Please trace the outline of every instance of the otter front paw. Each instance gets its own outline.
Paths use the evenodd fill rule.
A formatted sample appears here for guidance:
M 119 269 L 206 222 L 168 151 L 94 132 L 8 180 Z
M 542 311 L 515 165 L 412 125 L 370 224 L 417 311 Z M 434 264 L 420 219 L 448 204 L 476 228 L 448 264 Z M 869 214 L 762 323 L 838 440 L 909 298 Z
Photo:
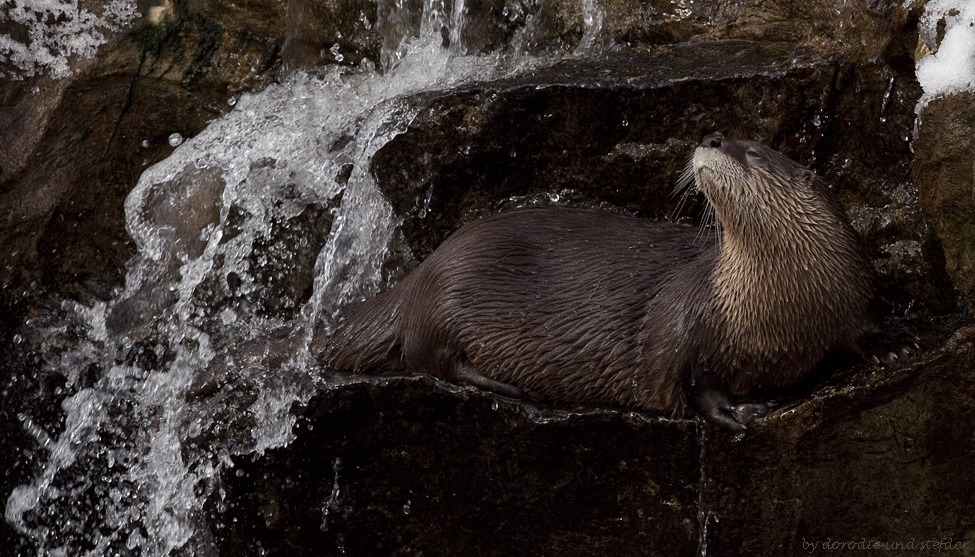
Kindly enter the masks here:
M 875 332 L 864 336 L 858 341 L 858 351 L 865 360 L 876 365 L 885 365 L 905 361 L 921 352 L 918 337 L 906 329 L 902 328 L 890 333 L 882 331 Z
M 747 429 L 747 426 L 766 416 L 775 406 L 775 402 L 757 403 L 747 403 L 731 404 L 729 397 L 720 391 L 709 390 L 701 393 L 695 398 L 695 405 L 700 415 L 707 421 L 733 433 L 740 433 Z

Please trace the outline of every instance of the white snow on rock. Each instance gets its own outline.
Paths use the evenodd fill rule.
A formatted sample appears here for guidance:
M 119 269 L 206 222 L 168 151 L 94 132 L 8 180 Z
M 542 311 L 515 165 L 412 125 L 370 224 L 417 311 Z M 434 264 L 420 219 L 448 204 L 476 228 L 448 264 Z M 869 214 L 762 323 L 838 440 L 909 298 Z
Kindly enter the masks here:
M 916 74 L 924 93 L 918 104 L 918 112 L 933 98 L 947 94 L 970 90 L 975 86 L 975 0 L 930 0 L 925 7 L 925 12 L 921 19 L 919 32 L 921 41 L 932 53 L 916 60 Z M 943 22 L 944 35 L 938 45 L 939 22 Z

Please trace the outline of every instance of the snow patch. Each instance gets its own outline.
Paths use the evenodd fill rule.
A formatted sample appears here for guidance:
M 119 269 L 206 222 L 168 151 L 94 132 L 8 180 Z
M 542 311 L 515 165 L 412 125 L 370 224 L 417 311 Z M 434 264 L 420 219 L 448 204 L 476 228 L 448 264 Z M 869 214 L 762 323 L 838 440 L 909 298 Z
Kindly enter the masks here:
M 918 112 L 933 98 L 947 94 L 975 89 L 975 2 L 968 0 L 932 0 L 927 3 L 924 14 L 921 19 L 919 32 L 922 45 L 918 45 L 921 50 L 926 49 L 933 53 L 916 60 L 916 74 L 924 93 L 918 104 Z M 938 44 L 938 37 L 943 31 L 943 36 Z

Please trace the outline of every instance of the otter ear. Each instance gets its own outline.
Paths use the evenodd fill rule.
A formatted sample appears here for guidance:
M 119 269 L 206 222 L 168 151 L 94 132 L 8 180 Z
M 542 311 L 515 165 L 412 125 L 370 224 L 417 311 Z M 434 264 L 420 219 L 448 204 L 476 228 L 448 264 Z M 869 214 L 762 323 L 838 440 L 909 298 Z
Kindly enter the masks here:
M 799 167 L 796 173 L 794 173 L 795 181 L 802 184 L 810 187 L 825 188 L 825 183 L 820 177 L 811 170 L 804 167 Z

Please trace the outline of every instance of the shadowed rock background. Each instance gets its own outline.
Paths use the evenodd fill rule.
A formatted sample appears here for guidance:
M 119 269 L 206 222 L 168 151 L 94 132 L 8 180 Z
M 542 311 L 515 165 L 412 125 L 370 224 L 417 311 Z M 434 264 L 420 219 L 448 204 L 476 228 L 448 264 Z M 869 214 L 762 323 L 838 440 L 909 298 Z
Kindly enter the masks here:
M 409 251 L 420 261 L 461 224 L 515 204 L 595 205 L 647 217 L 699 221 L 701 198 L 679 207 L 671 186 L 700 138 L 713 131 L 762 141 L 826 177 L 874 256 L 879 278 L 877 309 L 889 327 L 910 326 L 927 351 L 913 362 L 876 369 L 840 355 L 824 364 L 814 380 L 784 395 L 782 407 L 738 440 L 694 422 L 599 409 L 539 409 L 423 378 L 364 381 L 325 389 L 295 409 L 297 438 L 287 447 L 234 455 L 197 518 L 197 532 L 174 555 L 794 555 L 833 542 L 967 543 L 957 554 L 975 555 L 975 482 L 968 470 L 975 457 L 975 332 L 968 313 L 975 303 L 974 100 L 969 92 L 935 99 L 915 114 L 922 92 L 914 73 L 924 2 L 809 0 L 605 1 L 598 33 L 586 34 L 585 10 L 573 0 L 472 0 L 461 36 L 444 35 L 444 47 L 486 53 L 515 49 L 553 62 L 513 77 L 416 95 L 408 101 L 421 109 L 407 129 L 375 153 L 369 170 L 399 216 Z M 105 41 L 93 57 L 74 56 L 68 76 L 5 65 L 0 81 L 0 469 L 0 501 L 39 472 L 35 460 L 48 449 L 28 429 L 64 430 L 65 377 L 42 369 L 40 328 L 54 320 L 66 298 L 88 305 L 113 298 L 122 286 L 136 245 L 126 232 L 123 202 L 142 172 L 229 110 L 241 93 L 258 91 L 294 72 L 328 65 L 395 64 L 401 52 L 379 28 L 408 34 L 419 25 L 417 1 L 271 1 L 165 0 L 138 3 L 139 16 L 126 26 L 103 30 Z M 293 316 L 311 292 L 314 262 L 331 222 L 327 206 L 311 207 L 272 235 L 290 253 L 288 281 L 269 285 L 265 311 Z M 193 211 L 168 212 L 160 201 L 158 220 L 199 231 L 219 217 L 220 176 L 191 171 L 178 178 Z M 7 525 L 0 527 L 0 555 L 36 555 L 38 541 Z M 215 431 L 184 444 L 186 458 L 220 445 L 234 431 Z M 77 486 L 79 517 L 111 494 Z M 21 38 L 26 31 L 14 21 L 0 18 L 0 32 Z M 141 554 L 121 541 L 104 552 Z M 167 357 L 133 348 L 132 360 Z M 233 412 L 211 400 L 202 411 Z M 109 327 L 136 328 L 130 319 Z

